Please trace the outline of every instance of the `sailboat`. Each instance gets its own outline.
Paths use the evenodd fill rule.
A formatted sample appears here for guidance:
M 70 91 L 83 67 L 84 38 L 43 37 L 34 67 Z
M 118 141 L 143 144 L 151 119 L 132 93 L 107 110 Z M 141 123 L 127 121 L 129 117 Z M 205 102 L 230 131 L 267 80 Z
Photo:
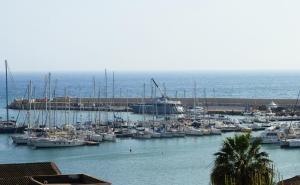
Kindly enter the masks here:
M 29 108 L 27 113 L 28 127 L 25 132 L 24 134 L 15 134 L 11 136 L 11 138 L 14 144 L 19 145 L 27 145 L 27 144 L 29 140 L 44 136 L 48 135 L 47 134 L 47 128 L 44 128 L 32 127 L 31 120 L 31 98 L 32 94 L 31 81 L 29 82 L 28 91 L 28 96 Z
M 9 112 L 8 95 L 8 69 L 7 60 L 5 60 L 5 74 L 6 84 L 5 82 L 6 90 L 6 120 L 4 120 L 0 121 L 0 134 L 7 133 L 23 133 L 26 127 L 27 126 L 18 126 L 16 122 L 17 121 L 11 120 L 9 118 Z
M 75 127 L 74 127 L 68 123 L 65 124 L 63 130 L 66 131 L 66 135 L 62 135 L 58 134 L 56 128 L 51 122 L 51 73 L 49 73 L 48 76 L 48 96 L 49 94 L 48 100 L 49 98 L 48 107 L 49 105 L 48 114 L 48 121 L 49 127 L 52 131 L 52 133 L 49 133 L 48 136 L 44 137 L 39 137 L 30 139 L 27 144 L 33 146 L 33 148 L 48 148 L 65 147 L 83 146 L 85 143 L 84 139 L 77 137 L 77 135 Z M 53 123 L 55 123 L 54 117 L 53 119 Z

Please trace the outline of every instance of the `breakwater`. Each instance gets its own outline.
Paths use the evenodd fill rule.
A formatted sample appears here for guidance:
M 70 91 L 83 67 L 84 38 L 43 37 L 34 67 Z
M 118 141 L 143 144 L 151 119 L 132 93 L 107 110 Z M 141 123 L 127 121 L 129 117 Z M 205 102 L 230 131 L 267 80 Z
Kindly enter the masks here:
M 74 110 L 104 110 L 125 111 L 129 110 L 130 105 L 143 103 L 149 103 L 153 102 L 153 98 L 88 98 L 66 97 L 56 97 L 50 101 L 45 99 L 31 99 L 31 109 L 48 109 L 65 110 L 69 109 Z M 191 107 L 195 104 L 201 106 L 207 106 L 211 110 L 226 110 L 241 111 L 248 107 L 257 108 L 261 106 L 267 106 L 270 102 L 274 101 L 278 106 L 286 108 L 290 107 L 294 107 L 296 103 L 296 99 L 257 99 L 235 98 L 176 98 L 170 98 L 172 99 L 181 101 L 182 105 L 186 107 Z M 29 101 L 22 99 L 16 99 L 10 103 L 9 108 L 14 109 L 29 109 Z

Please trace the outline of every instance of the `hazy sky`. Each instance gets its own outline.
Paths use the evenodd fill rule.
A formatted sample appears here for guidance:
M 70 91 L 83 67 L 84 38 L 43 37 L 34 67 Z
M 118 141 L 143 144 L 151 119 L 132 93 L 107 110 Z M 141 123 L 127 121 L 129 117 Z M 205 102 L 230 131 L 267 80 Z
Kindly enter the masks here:
M 300 0 L 253 0 L 249 1 L 239 0 L 0 0 L 0 60 L 8 59 L 10 65 L 13 70 L 32 71 L 81 70 L 102 70 L 106 68 L 113 70 L 206 70 L 269 69 L 273 70 L 284 69 L 293 69 L 300 70 Z

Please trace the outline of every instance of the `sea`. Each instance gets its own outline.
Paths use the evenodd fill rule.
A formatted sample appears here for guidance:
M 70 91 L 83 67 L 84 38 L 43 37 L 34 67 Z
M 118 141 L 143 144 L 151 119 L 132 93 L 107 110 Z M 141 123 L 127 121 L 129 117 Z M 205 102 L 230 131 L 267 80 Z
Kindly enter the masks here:
M 43 161 L 52 161 L 56 163 L 63 173 L 85 173 L 109 181 L 114 185 L 182 185 L 209 185 L 210 173 L 213 166 L 214 155 L 220 148 L 225 138 L 235 134 L 227 133 L 220 136 L 188 137 L 180 138 L 149 140 L 119 139 L 114 143 L 106 142 L 102 143 L 98 146 L 89 146 L 69 148 L 49 149 L 33 149 L 26 146 L 17 146 L 13 145 L 9 135 L 0 135 L 0 163 L 32 162 Z M 155 95 L 160 97 L 160 90 L 153 90 L 152 78 L 156 81 L 162 92 L 171 97 L 195 97 L 195 91 L 197 97 L 253 98 L 284 99 L 296 99 L 300 89 L 300 73 L 288 71 L 230 71 L 197 71 L 189 72 L 185 71 L 161 72 L 114 72 L 108 70 L 106 79 L 104 71 L 94 72 L 51 72 L 50 88 L 52 97 L 64 96 L 89 97 L 97 96 L 102 97 L 143 97 L 145 92 L 146 98 Z M 43 98 L 49 89 L 48 73 L 9 72 L 8 79 L 9 101 L 22 98 L 28 98 L 28 83 L 32 80 L 32 93 L 34 97 Z M 299 175 L 300 163 L 300 149 L 290 150 L 271 145 L 263 145 L 262 150 L 268 152 L 275 165 L 281 179 Z M 1 119 L 5 119 L 5 74 L 0 73 L 0 113 Z M 26 121 L 26 111 L 10 110 L 10 116 L 22 123 Z M 117 114 L 124 119 L 139 120 L 144 118 L 140 115 L 126 112 Z M 76 114 L 81 122 L 88 120 L 92 113 L 82 111 Z M 57 111 L 57 124 L 65 122 L 63 111 Z M 112 113 L 108 113 L 109 119 L 113 119 Z M 31 113 L 34 115 L 39 113 Z

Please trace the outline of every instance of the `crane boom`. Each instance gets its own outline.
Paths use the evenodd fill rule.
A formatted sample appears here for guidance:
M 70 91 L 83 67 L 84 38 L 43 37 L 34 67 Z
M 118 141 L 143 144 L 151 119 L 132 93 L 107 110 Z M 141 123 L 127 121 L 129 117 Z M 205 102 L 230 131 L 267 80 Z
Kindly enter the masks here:
M 162 90 L 158 85 L 154 79 L 155 78 L 151 78 L 151 80 L 159 90 L 163 98 L 164 97 L 166 96 L 164 92 Z

